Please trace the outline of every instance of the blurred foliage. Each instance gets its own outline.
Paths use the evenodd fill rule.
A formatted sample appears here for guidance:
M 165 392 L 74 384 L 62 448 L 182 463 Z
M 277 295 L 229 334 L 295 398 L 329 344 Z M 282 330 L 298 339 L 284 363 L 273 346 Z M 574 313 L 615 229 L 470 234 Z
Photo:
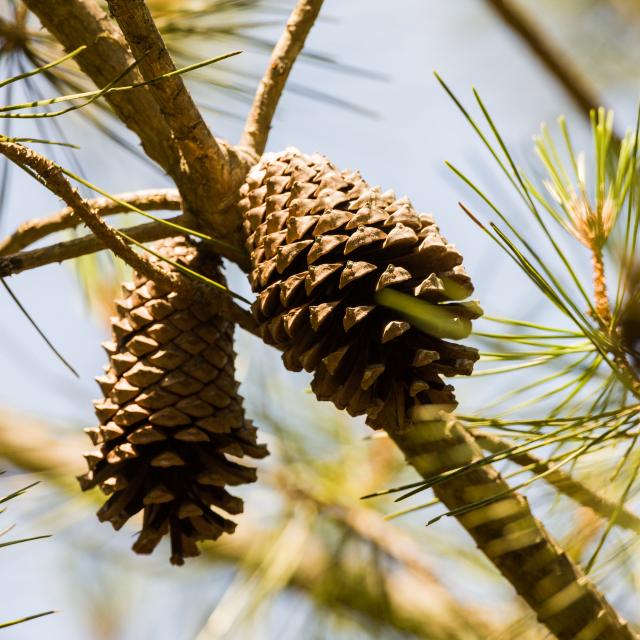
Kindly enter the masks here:
M 58 544 L 67 546 L 70 559 L 67 575 L 59 577 L 92 629 L 92 637 L 110 639 L 129 637 L 117 622 L 107 623 L 102 602 L 128 619 L 142 597 L 145 582 L 168 582 L 177 607 L 189 605 L 189 614 L 178 637 L 219 638 L 277 637 L 279 625 L 286 627 L 285 637 L 386 638 L 428 638 L 432 640 L 483 640 L 522 616 L 521 605 L 510 596 L 489 609 L 464 583 L 474 572 L 480 582 L 491 581 L 495 574 L 486 562 L 468 551 L 466 538 L 423 528 L 419 517 L 414 525 L 388 522 L 382 514 L 389 510 L 390 500 L 361 501 L 361 494 L 406 478 L 408 469 L 388 438 L 362 438 L 369 431 L 330 410 L 320 412 L 311 398 L 299 393 L 295 412 L 287 419 L 267 405 L 256 413 L 273 455 L 260 468 L 261 483 L 244 489 L 246 509 L 235 535 L 207 546 L 201 559 L 177 573 L 159 557 L 142 558 L 131 555 L 128 542 L 95 525 L 87 504 L 98 506 L 99 496 L 80 494 L 69 480 L 72 468 L 78 468 L 81 439 L 56 436 L 54 426 L 21 420 L 22 438 L 15 437 L 15 415 L 0 414 L 0 450 L 26 471 L 39 471 L 56 490 L 45 498 L 47 508 L 34 507 L 30 525 L 54 527 Z M 260 377 L 253 384 L 263 384 L 275 408 L 292 392 Z M 465 557 L 472 572 L 458 575 L 447 570 Z M 521 637 L 533 640 L 542 638 L 535 625 L 527 624 Z M 184 629 L 200 620 L 207 620 L 199 634 L 191 635 Z M 28 437 L 29 450 L 21 443 Z M 304 428 L 297 417 L 305 416 Z
M 553 39 L 560 44 L 564 52 L 584 70 L 595 84 L 618 105 L 617 100 L 628 98 L 635 99 L 635 92 L 628 89 L 640 85 L 640 50 L 637 46 L 637 37 L 640 26 L 640 5 L 634 0 L 565 0 L 558 2 L 551 0 L 543 0 L 533 3 L 516 0 L 517 4 L 534 17 Z M 625 103 L 625 107 L 632 109 L 634 104 Z

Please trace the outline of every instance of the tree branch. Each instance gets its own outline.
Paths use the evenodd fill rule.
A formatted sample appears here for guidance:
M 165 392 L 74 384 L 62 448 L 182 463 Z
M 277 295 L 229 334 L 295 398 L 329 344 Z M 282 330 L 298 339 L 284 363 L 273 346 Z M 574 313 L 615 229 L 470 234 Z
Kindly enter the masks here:
M 104 197 L 86 200 L 87 205 L 102 217 L 124 213 L 132 213 L 131 209 L 121 203 L 126 203 L 144 211 L 165 210 L 181 210 L 182 202 L 178 192 L 174 189 L 150 189 L 118 194 L 112 199 Z M 22 224 L 11 234 L 0 241 L 0 256 L 16 253 L 30 245 L 54 233 L 76 227 L 82 223 L 69 206 L 48 217 L 32 219 Z
M 593 87 L 578 67 L 571 62 L 563 52 L 550 41 L 547 35 L 524 10 L 519 9 L 512 0 L 486 0 L 488 5 L 514 32 L 518 34 L 532 52 L 563 87 L 580 111 L 589 119 L 589 111 L 600 106 L 600 100 L 597 89 Z
M 176 148 L 179 152 L 181 172 L 187 172 L 190 192 L 188 201 L 205 202 L 213 196 L 216 200 L 229 199 L 228 186 L 231 182 L 228 172 L 229 160 L 225 151 L 218 143 L 207 126 L 180 76 L 173 76 L 152 84 L 151 89 L 164 120 L 170 131 Z M 108 0 L 110 11 L 120 27 L 134 56 L 139 61 L 139 68 L 145 80 L 149 81 L 176 70 L 159 31 L 144 0 Z
M 165 269 L 156 265 L 144 255 L 136 252 L 128 244 L 133 237 L 129 233 L 129 240 L 107 225 L 71 185 L 58 166 L 43 156 L 28 148 L 15 143 L 0 141 L 0 153 L 22 167 L 28 167 L 43 184 L 47 188 L 64 201 L 94 234 L 92 240 L 103 245 L 131 266 L 134 270 L 150 279 L 163 284 L 168 288 L 174 290 L 181 290 L 209 297 L 219 306 L 220 312 L 225 314 L 249 331 L 256 331 L 252 318 L 249 313 L 237 306 L 226 292 L 216 291 L 188 277 L 177 271 Z M 20 257 L 43 250 L 34 251 L 0 258 L 0 274 L 5 265 L 13 266 Z M 166 224 L 153 223 L 163 228 L 166 236 L 177 232 Z M 154 225 L 148 224 L 142 226 L 145 231 Z
M 18 253 L 0 256 L 0 277 L 5 277 L 50 264 L 57 263 L 105 250 L 104 244 L 93 233 L 84 236 L 44 247 Z M 139 242 L 149 242 L 176 235 L 176 230 L 165 224 L 158 222 L 151 222 L 130 227 L 126 229 L 127 236 Z M 183 224 L 187 221 L 185 216 L 178 216 L 168 219 L 170 223 Z
M 82 45 L 88 45 L 75 59 L 81 68 L 93 81 L 97 87 L 102 87 L 111 82 L 135 62 L 126 48 L 124 39 L 118 28 L 94 0 L 66 0 L 62 2 L 52 2 L 48 0 L 24 0 L 25 5 L 37 16 L 44 27 L 70 52 Z M 172 143 L 171 134 L 148 87 L 141 87 L 131 91 L 111 93 L 105 98 L 125 125 L 140 137 L 145 153 L 172 176 L 179 165 L 179 159 Z M 144 81 L 138 69 L 133 69 L 122 81 L 128 84 Z
M 217 166 L 224 162 L 222 152 L 198 110 L 181 77 L 173 76 L 152 85 L 151 91 L 182 155 L 181 159 L 193 170 L 201 170 L 194 161 L 199 160 L 203 170 L 208 172 L 208 176 L 215 175 Z M 148 8 L 143 0 L 108 0 L 108 5 L 112 15 L 116 20 L 135 58 L 140 61 L 138 66 L 145 80 L 149 81 L 176 70 L 173 62 Z
M 170 288 L 177 288 L 181 284 L 186 283 L 185 279 L 178 274 L 160 268 L 153 264 L 149 259 L 133 250 L 118 232 L 107 225 L 70 184 L 59 167 L 48 159 L 29 148 L 16 143 L 0 141 L 0 152 L 14 163 L 21 167 L 27 167 L 36 174 L 45 187 L 65 202 L 94 234 L 97 240 L 141 274 Z
M 604 638 L 611 640 L 630 640 L 637 638 L 584 573 L 555 542 L 532 514 L 525 498 L 513 490 L 490 465 L 475 466 L 465 474 L 454 475 L 433 487 L 435 493 L 473 538 L 478 546 L 536 613 L 537 618 L 560 640 L 574 640 L 579 637 Z M 406 456 L 408 462 L 427 480 L 443 472 L 459 468 L 482 459 L 482 452 L 473 438 L 451 415 L 437 412 L 437 407 L 418 407 L 413 421 L 402 430 L 388 433 Z M 479 501 L 487 501 L 481 505 L 473 504 Z
M 286 82 L 293 66 L 304 45 L 307 36 L 315 22 L 322 6 L 324 0 L 298 0 L 297 4 L 290 16 L 285 29 L 273 50 L 269 64 L 257 90 L 251 110 L 247 118 L 241 140 L 241 144 L 252 149 L 260 156 L 265 150 L 272 121 Z
M 606 520 L 616 517 L 615 524 L 640 534 L 640 517 L 625 508 L 620 510 L 617 504 L 606 499 L 582 483 L 577 481 L 568 473 L 560 469 L 555 470 L 548 473 L 552 465 L 534 456 L 528 452 L 522 453 L 508 453 L 508 459 L 519 465 L 531 468 L 531 472 L 536 474 L 547 473 L 542 479 L 560 492 L 581 505 L 590 509 L 598 516 Z M 482 432 L 473 432 L 474 438 L 483 449 L 492 453 L 499 453 L 510 450 L 514 445 L 512 442 L 506 441 L 491 434 Z
M 212 171 L 206 172 L 200 166 L 207 158 L 211 148 L 199 148 L 198 143 L 183 158 L 180 152 L 184 146 L 194 142 L 188 136 L 178 145 L 149 85 L 124 92 L 112 92 L 105 97 L 123 123 L 138 135 L 148 156 L 157 162 L 174 181 L 183 199 L 185 213 L 192 215 L 210 235 L 222 237 L 235 246 L 235 255 L 246 256 L 240 218 L 230 206 L 237 199 L 237 192 L 250 168 L 257 160 L 257 155 L 245 148 L 231 146 L 221 141 L 217 143 L 221 156 L 216 166 L 207 165 Z M 87 48 L 76 57 L 78 64 L 98 87 L 103 87 L 124 72 L 135 61 L 121 32 L 94 0 L 66 0 L 60 3 L 47 0 L 25 0 L 25 4 L 36 14 L 46 29 L 70 52 L 83 44 Z M 124 80 L 129 83 L 142 81 L 139 69 L 134 69 Z M 189 166 L 181 160 L 190 160 Z M 155 84 L 160 86 L 167 80 Z

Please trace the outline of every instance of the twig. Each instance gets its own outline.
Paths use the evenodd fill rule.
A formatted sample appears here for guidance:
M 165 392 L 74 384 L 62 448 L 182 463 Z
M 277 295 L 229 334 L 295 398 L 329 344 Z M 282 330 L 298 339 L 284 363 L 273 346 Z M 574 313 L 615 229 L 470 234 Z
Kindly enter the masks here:
M 593 285 L 595 310 L 598 317 L 596 318 L 605 332 L 609 333 L 611 321 L 611 313 L 608 296 L 605 271 L 604 260 L 602 250 L 595 242 L 591 247 L 592 257 Z
M 4 277 L 50 264 L 57 263 L 105 250 L 104 244 L 93 234 L 83 236 L 44 247 L 18 253 L 0 256 L 0 277 Z M 151 222 L 130 227 L 126 229 L 127 236 L 140 242 L 148 242 L 175 235 L 176 231 L 165 224 L 158 222 Z M 168 219 L 169 222 L 180 224 L 185 222 L 185 216 L 177 216 Z
M 618 512 L 618 505 L 601 496 L 582 483 L 577 481 L 568 473 L 560 469 L 549 472 L 551 465 L 527 452 L 508 454 L 509 459 L 520 466 L 531 468 L 531 472 L 538 474 L 545 473 L 544 481 L 556 488 L 560 492 L 581 505 L 590 509 L 601 518 L 608 520 L 615 516 Z M 473 432 L 474 437 L 482 448 L 492 453 L 499 453 L 511 449 L 514 445 L 510 442 L 484 432 Z M 640 534 L 640 517 L 625 508 L 618 513 L 615 524 Z
M 144 211 L 165 210 L 180 210 L 182 205 L 181 199 L 176 189 L 151 189 L 114 195 L 114 199 L 104 197 L 86 200 L 89 207 L 94 210 L 102 217 L 123 213 L 132 213 L 131 209 L 121 203 L 126 203 Z M 40 240 L 51 234 L 78 226 L 82 221 L 76 216 L 71 208 L 67 207 L 49 217 L 32 219 L 20 225 L 15 231 L 0 242 L 0 256 L 15 253 Z
M 134 62 L 116 25 L 94 0 L 66 0 L 62 2 L 52 2 L 48 0 L 25 0 L 25 4 L 40 20 L 42 24 L 69 52 L 84 44 L 89 46 L 76 57 L 76 62 L 98 87 L 103 87 L 117 77 Z M 124 124 L 139 136 L 146 154 L 170 174 L 178 164 L 177 154 L 173 147 L 170 133 L 147 86 L 133 91 L 109 94 L 106 99 Z M 139 71 L 135 68 L 122 81 L 129 84 L 143 80 Z
M 177 272 L 164 269 L 157 266 L 145 256 L 138 253 L 129 246 L 128 242 L 132 239 L 131 230 L 127 231 L 128 239 L 123 237 L 115 230 L 107 225 L 71 185 L 57 165 L 29 148 L 10 142 L 0 142 L 0 153 L 20 166 L 30 168 L 45 186 L 64 201 L 95 235 L 86 239 L 86 244 L 95 242 L 100 248 L 107 248 L 131 266 L 134 270 L 152 280 L 162 283 L 172 290 L 180 289 L 212 297 L 222 312 L 248 331 L 257 334 L 257 328 L 250 313 L 235 304 L 229 295 L 214 291 Z M 33 261 L 34 254 L 42 259 L 43 254 L 50 260 L 52 253 L 50 248 L 0 258 L 0 275 L 11 275 L 4 270 L 10 269 L 12 273 L 25 269 L 25 256 Z M 159 222 L 140 226 L 138 233 L 148 233 L 156 228 L 165 237 L 176 231 Z M 67 251 L 71 243 L 61 243 Z M 73 248 L 77 250 L 78 240 Z
M 58 166 L 46 158 L 31 149 L 16 143 L 0 141 L 0 152 L 19 166 L 31 169 L 44 185 L 48 189 L 66 203 L 94 234 L 97 240 L 137 271 L 148 278 L 164 284 L 170 288 L 178 288 L 179 280 L 185 280 L 179 275 L 157 267 L 143 255 L 134 251 L 118 232 L 106 224 L 71 185 Z
M 610 305 L 608 297 L 604 259 L 602 250 L 596 242 L 592 242 L 588 244 L 592 254 L 592 273 L 596 318 L 602 330 L 611 342 L 611 351 L 614 361 L 618 368 L 615 372 L 626 386 L 636 397 L 640 399 L 640 376 L 630 364 L 626 353 L 612 334 L 615 330 L 611 325 L 612 318 Z
M 263 339 L 259 331 L 258 325 L 251 312 L 239 306 L 234 302 L 228 298 L 227 306 L 225 311 L 225 315 L 236 324 L 246 331 L 261 339 Z
M 597 91 L 578 68 L 564 55 L 562 51 L 551 42 L 546 34 L 525 11 L 518 8 L 512 0 L 486 0 L 489 7 L 493 9 L 513 31 L 519 35 L 532 52 L 559 82 L 583 114 L 589 119 L 589 111 L 600 106 L 600 99 Z
M 151 91 L 155 98 L 163 118 L 171 132 L 176 148 L 180 154 L 180 170 L 190 175 L 190 189 L 203 192 L 196 199 L 201 202 L 204 197 L 209 197 L 212 191 L 211 180 L 225 172 L 229 160 L 207 126 L 180 76 L 172 76 L 152 85 Z M 146 81 L 173 72 L 176 68 L 144 0 L 108 0 L 110 11 L 120 27 L 134 56 L 139 62 L 139 68 Z M 229 183 L 225 175 L 213 191 L 219 191 Z M 194 211 L 197 219 L 199 211 Z
M 290 16 L 285 29 L 273 50 L 269 64 L 257 90 L 251 110 L 247 118 L 241 140 L 241 144 L 250 148 L 260 155 L 264 152 L 266 145 L 273 117 L 286 82 L 295 61 L 303 47 L 307 36 L 315 22 L 322 6 L 324 0 L 299 0 Z

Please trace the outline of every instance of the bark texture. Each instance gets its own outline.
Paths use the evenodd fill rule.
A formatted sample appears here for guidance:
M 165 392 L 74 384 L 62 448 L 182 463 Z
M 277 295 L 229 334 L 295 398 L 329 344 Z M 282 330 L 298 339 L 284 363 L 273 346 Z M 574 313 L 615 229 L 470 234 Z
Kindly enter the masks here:
M 256 161 L 255 153 L 247 149 L 219 142 L 220 160 L 211 166 L 206 179 L 198 173 L 193 156 L 186 163 L 172 131 L 149 85 L 128 91 L 110 93 L 105 98 L 125 125 L 139 136 L 146 154 L 163 168 L 174 181 L 183 199 L 185 212 L 191 215 L 214 236 L 225 239 L 234 248 L 221 254 L 243 264 L 246 260 L 246 254 L 243 247 L 239 219 L 228 211 L 248 170 Z M 70 52 L 82 45 L 88 47 L 75 58 L 81 69 L 99 88 L 111 82 L 136 61 L 121 31 L 94 0 L 67 0 L 53 3 L 48 0 L 28 0 L 24 3 L 36 14 L 45 28 Z M 123 78 L 122 85 L 144 80 L 139 69 L 134 69 Z M 192 152 L 196 156 L 207 151 L 196 147 Z M 184 140 L 182 146 L 189 144 L 189 140 Z
M 510 487 L 490 465 L 483 465 L 434 486 L 435 494 L 449 510 L 459 509 L 481 500 L 493 501 L 455 516 L 473 538 L 480 549 L 532 608 L 539 622 L 543 624 L 560 640 L 630 640 L 636 637 L 587 577 L 549 535 L 542 524 L 535 519 L 525 498 L 517 493 L 507 493 Z M 411 464 L 426 480 L 436 475 L 482 459 L 482 453 L 473 439 L 453 416 L 442 413 L 436 417 L 434 410 L 416 410 L 415 421 L 402 430 L 389 433 Z

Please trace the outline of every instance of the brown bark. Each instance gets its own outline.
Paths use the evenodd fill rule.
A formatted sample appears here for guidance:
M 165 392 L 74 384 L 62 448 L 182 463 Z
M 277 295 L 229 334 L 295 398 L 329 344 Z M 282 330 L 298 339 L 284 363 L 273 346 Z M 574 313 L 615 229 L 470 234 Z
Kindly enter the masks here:
M 207 126 L 180 76 L 172 76 L 151 85 L 150 91 L 170 132 L 174 150 L 179 154 L 180 179 L 177 183 L 187 206 L 197 219 L 206 225 L 208 220 L 204 213 L 210 213 L 210 203 L 215 202 L 223 208 L 232 202 L 244 176 L 233 176 L 228 146 L 219 145 Z M 145 80 L 150 81 L 176 69 L 144 0 L 109 0 L 108 4 L 112 14 L 118 23 L 135 59 L 140 61 L 138 66 Z M 222 215 L 216 224 L 228 232 L 238 233 L 236 220 L 233 216 Z
M 40 20 L 43 26 L 70 52 L 82 45 L 88 45 L 75 59 L 79 66 L 100 89 L 120 75 L 134 61 L 127 49 L 124 39 L 119 30 L 94 0 L 66 0 L 62 2 L 52 2 L 48 0 L 25 0 L 25 4 Z M 106 99 L 124 124 L 139 136 L 146 155 L 156 162 L 171 175 L 176 171 L 179 160 L 172 146 L 171 134 L 148 87 L 141 87 L 128 92 L 109 94 Z M 143 81 L 140 71 L 133 69 L 123 80 L 123 85 Z
M 135 252 L 118 232 L 107 225 L 70 184 L 59 167 L 33 150 L 16 143 L 0 141 L 0 152 L 13 162 L 22 167 L 27 167 L 32 170 L 46 187 L 65 202 L 92 232 L 99 241 L 138 272 L 165 285 L 169 288 L 179 286 L 179 281 L 182 277 L 155 267 L 145 256 Z
M 216 171 L 216 167 L 225 165 L 225 159 L 220 148 L 203 119 L 180 76 L 172 76 L 150 86 L 150 91 L 153 95 L 164 120 L 171 133 L 173 141 L 181 155 L 179 159 L 193 170 L 208 172 L 207 178 Z M 107 0 L 111 14 L 116 19 L 135 59 L 139 60 L 138 68 L 147 82 L 176 70 L 176 69 L 144 0 Z M 202 166 L 195 165 L 194 160 L 199 160 Z
M 131 205 L 143 211 L 166 210 L 180 210 L 182 206 L 181 198 L 175 189 L 158 189 L 116 194 L 113 199 L 104 197 L 87 200 L 87 204 L 102 217 L 124 213 L 131 213 L 132 209 L 124 205 Z M 40 240 L 52 234 L 79 226 L 83 222 L 74 213 L 71 208 L 67 207 L 49 217 L 32 219 L 22 224 L 11 234 L 0 241 L 0 256 L 15 253 Z
M 104 244 L 92 234 L 54 244 L 53 245 L 12 254 L 0 255 L 0 277 L 5 277 L 50 264 L 57 263 L 100 251 L 105 250 Z M 126 229 L 127 236 L 140 242 L 148 242 L 153 241 L 176 234 L 175 230 L 165 224 L 157 222 L 151 222 L 130 227 Z M 185 224 L 187 219 L 183 216 L 177 216 L 167 220 L 177 224 Z
M 516 492 L 503 495 L 510 487 L 490 465 L 483 465 L 435 485 L 434 492 L 449 510 L 464 508 L 480 500 L 496 500 L 460 513 L 455 517 L 475 540 L 478 547 L 513 586 L 534 611 L 539 622 L 543 623 L 559 640 L 581 640 L 600 638 L 611 640 L 630 640 L 636 637 L 583 572 L 556 543 L 532 514 L 525 498 Z M 455 469 L 482 459 L 482 454 L 476 442 L 452 416 L 419 408 L 414 421 L 403 430 L 389 434 L 406 456 L 407 461 L 426 479 L 451 469 Z
M 198 143 L 185 164 L 174 136 L 149 86 L 145 86 L 127 91 L 110 93 L 105 97 L 123 123 L 138 135 L 148 156 L 159 164 L 173 179 L 183 199 L 185 212 L 194 216 L 209 234 L 222 238 L 234 245 L 236 261 L 243 262 L 245 254 L 238 218 L 228 214 L 227 208 L 234 200 L 248 170 L 258 158 L 251 151 L 219 142 L 219 161 L 203 176 L 198 170 L 196 161 L 206 150 L 198 148 Z M 80 67 L 98 87 L 103 87 L 121 74 L 135 61 L 119 28 L 93 0 L 66 0 L 62 2 L 51 2 L 47 0 L 26 0 L 26 4 L 38 17 L 46 29 L 70 52 L 83 44 L 87 47 L 76 59 Z M 126 83 L 139 82 L 144 79 L 139 70 L 135 68 L 122 81 Z
M 611 321 L 611 315 L 608 297 L 607 290 L 604 262 L 602 251 L 595 243 L 591 246 L 592 256 L 593 280 L 595 309 L 598 315 L 598 319 L 606 332 L 608 332 Z
M 256 93 L 252 107 L 247 119 L 241 140 L 241 144 L 253 149 L 257 154 L 261 155 L 265 149 L 271 125 L 277 106 L 294 63 L 302 50 L 307 36 L 315 22 L 322 6 L 324 0 L 299 0 L 290 16 L 285 29 L 273 50 L 270 61 Z

